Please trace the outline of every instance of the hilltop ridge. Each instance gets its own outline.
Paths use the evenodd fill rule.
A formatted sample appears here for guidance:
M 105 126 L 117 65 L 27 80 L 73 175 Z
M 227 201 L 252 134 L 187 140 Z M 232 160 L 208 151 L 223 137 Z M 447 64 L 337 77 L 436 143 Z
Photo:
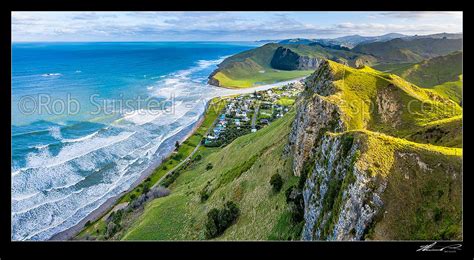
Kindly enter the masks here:
M 367 67 L 356 69 L 326 60 L 308 79 L 306 89 L 300 101 L 291 133 L 287 150 L 294 158 L 293 163 L 293 173 L 306 181 L 300 191 L 303 195 L 305 224 L 301 238 L 308 240 L 415 239 L 457 239 L 461 237 L 460 229 L 461 213 L 460 208 L 462 163 L 462 150 L 458 148 L 448 148 L 442 144 L 434 145 L 406 140 L 431 125 L 433 120 L 455 123 L 454 129 L 460 129 L 460 122 L 449 118 L 461 116 L 462 110 L 456 103 L 429 90 L 420 88 L 394 75 L 380 72 Z M 409 108 L 409 104 L 421 102 L 433 108 L 429 114 L 418 106 Z M 417 217 L 416 223 L 408 220 Z M 428 139 L 437 137 L 426 135 Z M 414 202 L 408 198 L 418 198 Z M 398 211 L 400 207 L 404 208 L 403 212 Z

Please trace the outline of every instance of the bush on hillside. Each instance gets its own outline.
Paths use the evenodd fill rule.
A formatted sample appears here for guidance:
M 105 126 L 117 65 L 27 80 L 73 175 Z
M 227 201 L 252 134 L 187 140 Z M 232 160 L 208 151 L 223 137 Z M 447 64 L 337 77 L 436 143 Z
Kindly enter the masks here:
M 149 200 L 157 198 L 164 197 L 169 195 L 171 191 L 165 187 L 159 186 L 151 189 L 146 195 Z
M 209 170 L 213 168 L 213 165 L 210 163 L 208 163 L 206 167 L 206 170 Z
M 272 188 L 274 192 L 278 192 L 280 191 L 283 184 L 283 180 L 280 174 L 277 173 L 272 176 L 270 180 L 270 184 L 272 185 Z
M 205 233 L 207 239 L 211 239 L 217 237 L 223 233 L 228 227 L 232 225 L 240 214 L 240 210 L 234 202 L 230 201 L 225 204 L 224 209 L 218 209 L 214 208 L 209 211 L 207 215 L 208 218 L 205 227 L 206 228 Z

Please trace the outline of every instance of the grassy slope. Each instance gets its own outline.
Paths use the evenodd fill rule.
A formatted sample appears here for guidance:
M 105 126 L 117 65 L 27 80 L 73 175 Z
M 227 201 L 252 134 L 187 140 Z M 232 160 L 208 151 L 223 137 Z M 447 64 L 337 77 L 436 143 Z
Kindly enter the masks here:
M 219 114 L 225 104 L 225 100 L 217 98 L 210 101 L 204 120 L 199 128 L 186 141 L 182 143 L 180 147 L 175 154 L 164 160 L 160 167 L 156 168 L 153 173 L 149 176 L 150 180 L 149 182 L 144 182 L 122 196 L 116 204 L 127 202 L 130 202 L 132 196 L 137 197 L 141 195 L 143 190 L 144 185 L 151 187 L 168 172 L 176 166 L 191 153 L 201 140 L 203 136 Z M 102 217 L 81 231 L 77 236 L 78 239 L 87 235 L 94 235 L 101 234 L 98 236 L 105 234 L 106 225 L 103 217 L 108 214 L 106 213 Z M 203 152 L 203 147 L 200 147 L 199 153 Z M 178 155 L 182 159 L 177 159 L 176 155 Z M 99 230 L 98 234 L 95 230 Z
M 459 104 L 461 104 L 462 100 L 462 90 L 463 86 L 462 75 L 460 75 L 458 80 L 457 81 L 447 82 L 444 83 L 433 87 L 432 89 L 442 96 L 449 98 L 455 102 Z
M 334 77 L 334 84 L 339 91 L 334 94 L 323 98 L 338 105 L 341 109 L 344 120 L 349 130 L 338 134 L 328 133 L 333 136 L 351 135 L 362 142 L 361 155 L 357 161 L 358 167 L 368 174 L 387 179 L 388 185 L 383 195 L 384 207 L 366 237 L 368 239 L 461 239 L 461 193 L 462 155 L 462 111 L 459 106 L 445 98 L 441 98 L 432 91 L 419 88 L 394 75 L 382 73 L 369 68 L 354 69 L 329 61 L 329 68 Z M 402 124 L 392 128 L 381 122 L 377 115 L 377 109 L 370 112 L 368 102 L 376 100 L 375 96 L 390 87 L 395 95 L 383 101 L 394 101 L 404 106 L 398 108 L 401 112 Z M 426 113 L 416 108 L 411 113 L 406 108 L 409 101 L 422 101 L 438 108 L 433 112 Z M 441 139 L 434 142 L 437 136 L 425 136 L 426 130 L 435 127 L 440 128 L 448 132 L 443 134 Z M 355 109 L 364 113 L 353 113 Z M 412 141 L 403 138 L 408 136 Z M 415 138 L 418 133 L 423 134 Z
M 233 88 L 244 88 L 251 87 L 255 85 L 259 85 L 275 83 L 281 81 L 289 80 L 297 78 L 304 77 L 312 73 L 312 70 L 303 70 L 287 71 L 271 69 L 261 69 L 256 71 L 256 73 L 250 74 L 250 73 L 244 76 L 229 76 L 224 72 L 219 72 L 213 77 L 219 81 L 221 86 Z M 264 74 L 257 71 L 264 70 Z
M 370 229 L 365 239 L 411 240 L 428 239 L 461 239 L 461 224 L 462 219 L 461 198 L 462 149 L 437 146 L 416 143 L 365 130 L 366 131 L 350 131 L 356 138 L 361 139 L 366 145 L 362 149 L 361 159 L 356 163 L 372 175 L 387 179 L 387 187 L 383 195 L 384 207 L 378 218 L 377 224 Z
M 402 136 L 413 131 L 441 125 L 447 127 L 451 124 L 459 124 L 461 109 L 452 102 L 437 95 L 432 91 L 419 88 L 394 75 L 385 74 L 368 68 L 354 69 L 332 62 L 328 62 L 335 76 L 335 85 L 342 91 L 325 98 L 340 105 L 350 130 L 341 135 L 354 134 L 367 145 L 357 163 L 365 166 L 371 174 L 379 173 L 389 181 L 384 198 L 387 213 L 370 232 L 368 239 L 406 239 L 449 238 L 460 236 L 460 179 L 449 179 L 445 167 L 458 173 L 461 166 L 462 149 L 419 143 L 388 135 Z M 284 190 L 298 179 L 291 174 L 290 161 L 281 157 L 294 115 L 293 111 L 259 132 L 241 137 L 226 147 L 208 152 L 200 162 L 181 174 L 172 188 L 172 195 L 158 199 L 149 204 L 141 217 L 124 236 L 124 240 L 185 240 L 204 239 L 204 225 L 207 213 L 211 208 L 220 207 L 228 200 L 233 200 L 238 204 L 242 212 L 236 223 L 217 239 L 232 240 L 298 239 L 298 227 L 291 225 L 283 193 L 273 194 L 268 182 L 272 174 L 279 172 L 285 180 Z M 369 113 L 363 100 L 374 100 L 377 93 L 386 88 L 393 83 L 398 94 L 396 101 L 405 104 L 411 100 L 428 102 L 440 111 L 425 113 L 416 109 L 414 115 L 403 109 L 403 124 L 397 128 L 390 127 L 384 128 L 375 113 Z M 416 161 L 401 158 L 400 154 L 415 154 L 430 167 L 438 164 L 429 175 L 416 169 Z M 353 100 L 368 116 L 368 120 L 348 113 L 353 108 L 342 100 Z M 205 188 L 214 192 L 205 203 L 200 201 L 200 192 Z M 232 170 L 248 163 L 251 167 L 239 176 Z M 212 163 L 214 168 L 206 172 L 205 165 Z M 447 118 L 453 112 L 458 115 L 453 118 Z M 415 181 L 406 181 L 406 174 Z
M 284 45 L 272 43 L 258 48 L 242 52 L 226 59 L 219 66 L 219 71 L 212 77 L 218 80 L 220 85 L 224 87 L 239 88 L 251 87 L 256 84 L 267 84 L 306 76 L 312 73 L 314 70 L 299 70 L 289 71 L 272 69 L 271 62 L 276 49 L 281 46 L 288 48 L 301 56 L 333 59 L 335 58 L 352 63 L 357 61 L 353 59 L 359 55 L 349 51 L 326 48 L 320 46 L 296 45 Z M 367 55 L 360 55 L 362 59 L 371 60 Z
M 373 55 L 386 63 L 394 63 L 421 62 L 422 60 L 442 55 L 446 55 L 454 51 L 462 50 L 462 39 L 438 39 L 425 38 L 421 39 L 416 39 L 408 41 L 399 39 L 396 39 L 385 42 L 377 42 L 357 45 L 353 50 L 357 52 L 365 53 Z
M 459 75 L 462 74 L 462 51 L 458 51 L 447 55 L 436 57 L 413 65 L 407 68 L 404 68 L 393 70 L 392 73 L 396 74 L 420 87 L 432 87 L 447 82 L 459 80 Z
M 126 234 L 123 239 L 128 240 L 185 240 L 204 239 L 204 225 L 207 213 L 211 208 L 220 207 L 228 200 L 236 202 L 242 212 L 236 223 L 226 230 L 224 234 L 216 239 L 231 240 L 237 240 L 241 239 L 254 240 L 299 238 L 290 222 L 283 191 L 298 180 L 291 173 L 291 164 L 288 158 L 282 158 L 282 154 L 295 112 L 292 111 L 262 130 L 239 138 L 224 148 L 211 152 L 189 170 L 182 173 L 171 187 L 172 193 L 167 197 L 156 199 L 147 206 L 144 213 Z M 278 171 L 286 181 L 281 192 L 274 194 L 269 183 L 270 177 Z M 214 191 L 206 202 L 200 202 L 200 192 L 205 188 Z M 246 161 L 250 168 L 239 176 L 234 169 L 242 166 Z M 210 162 L 214 167 L 208 171 L 204 168 Z
M 404 137 L 423 127 L 429 122 L 460 115 L 462 111 L 461 107 L 447 98 L 438 95 L 435 91 L 426 89 L 420 88 L 410 83 L 395 75 L 384 73 L 374 70 L 369 67 L 365 67 L 358 69 L 352 68 L 330 61 L 329 62 L 330 68 L 335 76 L 334 81 L 335 86 L 340 90 L 337 94 L 327 97 L 327 99 L 339 105 L 343 111 L 345 116 L 344 119 L 349 129 L 367 129 L 385 133 L 399 137 Z M 394 120 L 399 120 L 397 126 L 393 127 L 393 120 L 383 121 L 379 113 L 377 103 L 377 98 L 393 103 L 397 104 L 395 112 L 401 114 L 398 116 L 394 116 Z M 382 90 L 388 90 L 389 94 L 386 96 L 379 96 Z
M 406 137 L 410 140 L 421 143 L 426 143 L 436 145 L 440 145 L 448 147 L 462 147 L 462 115 L 436 121 L 426 124 L 423 128 L 412 134 Z
M 208 129 L 212 124 L 217 117 L 224 106 L 226 102 L 222 99 L 216 98 L 210 101 L 209 106 L 206 112 L 204 120 L 199 128 L 195 131 L 196 132 L 183 142 L 175 153 L 163 161 L 160 167 L 156 168 L 153 173 L 149 177 L 151 181 L 148 184 L 149 187 L 153 186 L 156 182 L 168 172 L 176 166 L 183 160 L 192 153 L 192 152 L 202 139 L 204 135 Z M 131 201 L 130 196 L 134 195 L 136 197 L 140 196 L 143 189 L 143 185 L 139 185 L 134 189 L 123 196 L 119 201 L 119 203 Z

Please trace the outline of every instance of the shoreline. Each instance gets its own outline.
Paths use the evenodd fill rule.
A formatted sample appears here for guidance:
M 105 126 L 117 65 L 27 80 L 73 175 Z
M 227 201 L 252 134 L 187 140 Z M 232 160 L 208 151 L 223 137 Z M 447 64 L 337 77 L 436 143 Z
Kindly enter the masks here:
M 84 229 L 85 225 L 88 221 L 93 222 L 97 221 L 114 208 L 118 201 L 122 196 L 136 188 L 140 184 L 153 173 L 155 169 L 161 165 L 163 161 L 170 157 L 173 152 L 174 151 L 170 151 L 165 157 L 161 157 L 164 159 L 159 160 L 159 158 L 144 170 L 137 180 L 134 181 L 130 187 L 126 190 L 108 199 L 97 208 L 90 213 L 84 218 L 76 224 L 65 230 L 55 234 L 46 241 L 68 241 L 72 238 L 78 234 Z M 197 121 L 193 123 L 192 129 L 188 133 L 182 137 L 179 141 L 181 143 L 185 141 L 194 134 L 204 121 L 205 117 L 205 114 L 210 103 L 210 100 L 206 104 L 206 108 Z M 187 129 L 185 127 L 182 131 Z
M 93 222 L 97 221 L 114 208 L 121 197 L 134 189 L 153 173 L 155 169 L 161 165 L 163 161 L 170 157 L 173 152 L 173 150 L 166 154 L 160 161 L 159 158 L 144 170 L 137 180 L 136 179 L 128 189 L 108 199 L 76 224 L 67 229 L 55 234 L 46 241 L 75 241 L 71 239 L 82 231 L 88 221 Z M 251 93 L 255 91 L 259 91 L 271 89 L 280 86 L 299 81 L 307 77 L 303 77 L 295 79 L 246 88 L 229 89 L 213 85 L 208 85 L 224 90 L 222 94 L 213 98 L 217 97 L 221 98 L 227 96 Z M 193 123 L 191 130 L 180 139 L 179 138 L 180 143 L 184 142 L 196 132 L 205 120 L 207 110 L 208 110 L 212 98 L 206 102 L 206 107 L 197 121 Z M 227 94 L 225 90 L 230 91 Z

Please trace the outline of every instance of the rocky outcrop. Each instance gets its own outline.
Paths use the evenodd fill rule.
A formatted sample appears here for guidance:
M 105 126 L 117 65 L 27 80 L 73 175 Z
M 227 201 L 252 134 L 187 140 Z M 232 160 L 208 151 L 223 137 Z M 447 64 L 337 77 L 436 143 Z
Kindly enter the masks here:
M 322 64 L 320 68 L 307 79 L 306 83 L 305 91 L 298 102 L 297 113 L 290 134 L 288 147 L 293 154 L 293 171 L 296 176 L 300 176 L 304 163 L 314 156 L 314 148 L 326 131 L 337 132 L 344 131 L 345 127 L 342 121 L 339 107 L 331 102 L 326 101 L 324 96 L 332 94 L 336 91 L 332 81 L 332 77 L 327 62 Z
M 386 183 L 379 183 L 375 185 L 377 179 L 358 167 L 356 163 L 360 154 L 360 142 L 349 134 L 339 136 L 335 137 L 327 135 L 322 138 L 321 143 L 316 150 L 316 155 L 314 161 L 314 166 L 307 178 L 306 184 L 303 190 L 303 195 L 305 207 L 304 213 L 305 223 L 302 234 L 302 240 L 361 240 L 378 212 L 383 205 L 381 195 L 386 187 Z
M 384 185 L 373 185 L 375 179 L 356 166 L 356 162 L 360 153 L 360 142 L 349 134 L 327 134 L 331 133 L 342 133 L 348 129 L 343 121 L 340 108 L 326 97 L 336 94 L 338 90 L 333 83 L 334 77 L 327 62 L 323 62 L 319 68 L 307 79 L 305 91 L 298 103 L 298 109 L 289 139 L 289 144 L 293 159 L 293 171 L 296 176 L 306 175 L 306 182 L 302 191 L 304 202 L 304 226 L 301 239 L 308 240 L 357 240 L 361 239 L 378 211 L 382 204 L 380 196 L 384 189 Z
M 398 101 L 397 93 L 398 89 L 393 85 L 389 84 L 386 88 L 382 89 L 378 94 L 376 98 L 376 102 L 378 111 L 380 118 L 383 123 L 391 125 L 392 127 L 396 127 L 401 124 L 401 119 L 402 109 L 401 105 Z
M 326 101 L 320 95 L 315 95 L 308 100 L 301 100 L 302 104 L 298 108 L 297 114 L 290 134 L 289 145 L 293 153 L 293 171 L 296 176 L 299 176 L 302 170 L 304 163 L 312 157 L 314 153 L 313 149 L 323 134 L 327 131 L 341 131 L 344 127 L 340 117 L 338 107 L 331 103 Z
M 361 84 L 352 82 L 339 82 L 342 72 L 347 73 L 338 65 L 324 60 L 315 72 L 307 78 L 305 89 L 297 102 L 297 111 L 289 137 L 289 141 L 286 151 L 293 160 L 293 171 L 296 176 L 300 176 L 297 193 L 302 194 L 304 222 L 301 238 L 305 240 L 346 240 L 385 239 L 456 238 L 460 236 L 459 197 L 460 184 L 456 178 L 463 171 L 459 171 L 461 159 L 450 152 L 426 147 L 422 148 L 417 144 L 409 143 L 403 139 L 365 129 L 360 125 L 349 124 L 351 119 L 344 105 L 342 98 L 355 97 L 354 92 L 348 94 L 340 91 L 354 91 L 346 84 Z M 387 125 L 395 129 L 400 129 L 403 116 L 403 90 L 392 82 L 382 87 L 378 87 L 369 99 L 375 101 L 373 115 L 377 124 L 374 128 Z M 438 199 L 448 193 L 450 197 L 446 203 Z M 426 196 L 416 202 L 409 198 Z M 422 214 L 420 208 L 424 208 L 427 214 Z M 418 222 L 409 222 L 416 216 Z M 423 195 L 434 191 L 435 195 Z M 400 208 L 404 209 L 403 213 L 398 212 Z M 445 216 L 447 221 L 439 220 Z M 451 181 L 434 181 L 447 179 Z
M 307 70 L 314 69 L 318 68 L 322 61 L 322 59 L 312 57 L 302 56 L 288 48 L 284 47 L 278 47 L 275 52 L 272 58 L 271 63 L 272 68 L 283 70 Z
M 215 86 L 220 86 L 220 81 L 213 77 L 219 72 L 219 69 L 217 69 L 213 71 L 208 77 L 208 82 L 207 84 Z

